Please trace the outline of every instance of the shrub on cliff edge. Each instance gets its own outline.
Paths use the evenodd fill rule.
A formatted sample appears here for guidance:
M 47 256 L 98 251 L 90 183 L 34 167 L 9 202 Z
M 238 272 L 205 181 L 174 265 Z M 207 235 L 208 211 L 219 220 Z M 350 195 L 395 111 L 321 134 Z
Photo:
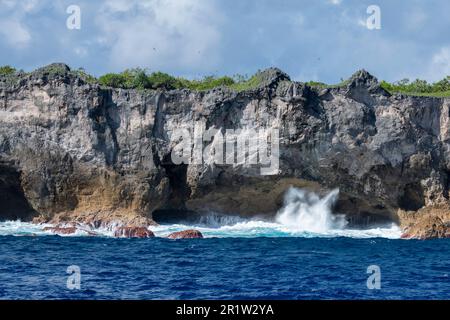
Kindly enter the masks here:
M 10 75 L 15 73 L 16 71 L 16 69 L 8 65 L 4 66 L 1 66 L 0 69 L 0 76 Z

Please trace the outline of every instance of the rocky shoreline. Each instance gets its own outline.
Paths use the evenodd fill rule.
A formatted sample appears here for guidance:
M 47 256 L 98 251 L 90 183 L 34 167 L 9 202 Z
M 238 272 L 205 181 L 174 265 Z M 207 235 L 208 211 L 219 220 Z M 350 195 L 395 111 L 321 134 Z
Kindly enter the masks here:
M 42 230 L 59 236 L 76 235 L 82 233 L 88 236 L 105 236 L 92 226 L 76 223 L 67 223 L 65 224 L 60 224 L 53 226 L 45 226 Z M 113 237 L 118 238 L 154 238 L 155 234 L 147 227 L 141 226 L 128 226 L 126 227 L 118 225 L 116 226 L 108 226 L 113 232 Z M 203 234 L 199 230 L 190 229 L 171 233 L 165 238 L 174 240 L 183 239 L 199 239 L 203 238 Z
M 397 223 L 404 229 L 404 237 L 425 239 L 450 237 L 449 175 L 450 171 L 450 99 L 392 95 L 381 88 L 376 78 L 365 71 L 357 71 L 344 86 L 325 88 L 311 87 L 303 83 L 291 81 L 288 75 L 277 69 L 269 69 L 261 72 L 262 84 L 255 89 L 238 92 L 223 87 L 205 91 L 175 90 L 167 91 L 114 89 L 88 83 L 61 64 L 54 64 L 29 73 L 0 78 L 0 220 L 18 219 L 50 224 L 79 223 L 100 227 L 120 222 L 124 228 L 144 228 L 159 223 L 157 217 L 173 216 L 183 218 L 195 214 L 210 212 L 247 217 L 261 216 L 270 220 L 281 206 L 283 195 L 289 186 L 308 189 L 320 193 L 339 187 L 340 195 L 334 209 L 335 213 L 345 213 L 352 226 L 363 226 L 392 221 Z M 177 144 L 171 137 L 180 128 L 190 128 L 199 123 L 207 129 L 254 129 L 275 130 L 279 132 L 279 165 L 275 174 L 261 175 L 261 165 L 218 165 L 208 156 L 200 163 L 175 164 L 170 156 Z M 123 229 L 120 234 L 130 234 L 131 230 Z M 137 234 L 150 235 L 141 229 Z

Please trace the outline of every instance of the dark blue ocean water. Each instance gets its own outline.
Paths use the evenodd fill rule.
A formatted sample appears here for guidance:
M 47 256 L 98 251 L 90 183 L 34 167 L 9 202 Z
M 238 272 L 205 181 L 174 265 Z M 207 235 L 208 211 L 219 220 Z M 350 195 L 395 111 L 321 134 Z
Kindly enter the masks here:
M 148 239 L 124 239 L 56 236 L 26 237 L 2 236 L 0 240 L 0 299 L 7 299 L 450 299 L 450 240 L 432 240 L 426 241 L 404 240 L 335 238 L 217 238 L 174 241 L 160 238 Z M 67 290 L 67 268 L 71 265 L 78 265 L 81 271 L 81 289 Z M 367 269 L 368 265 L 379 265 L 381 272 L 381 289 L 369 290 L 366 283 L 368 278 Z

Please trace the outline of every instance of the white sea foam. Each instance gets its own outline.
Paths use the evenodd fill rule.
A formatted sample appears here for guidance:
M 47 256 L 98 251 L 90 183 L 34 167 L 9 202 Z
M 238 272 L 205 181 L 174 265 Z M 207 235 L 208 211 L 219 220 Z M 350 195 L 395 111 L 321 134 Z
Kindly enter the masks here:
M 252 219 L 248 220 L 238 217 L 228 217 L 212 213 L 203 217 L 196 223 L 162 225 L 149 228 L 158 236 L 164 237 L 173 232 L 194 228 L 202 232 L 205 237 L 331 237 L 374 238 L 378 237 L 396 239 L 401 237 L 401 229 L 394 224 L 365 229 L 353 229 L 346 227 L 347 223 L 344 215 L 332 214 L 332 207 L 338 197 L 339 191 L 335 189 L 323 197 L 316 194 L 291 187 L 286 194 L 284 204 L 276 216 L 275 221 L 267 221 L 260 219 Z M 13 235 L 17 236 L 26 235 L 53 235 L 52 231 L 42 231 L 47 225 L 39 225 L 17 221 L 0 222 L 0 235 Z M 113 233 L 111 228 L 98 229 L 92 230 L 87 226 L 69 236 L 86 236 L 92 231 L 101 236 L 111 237 Z
M 319 233 L 317 232 L 303 231 L 296 228 L 292 228 L 278 223 L 252 220 L 240 223 L 230 226 L 225 226 L 217 228 L 210 228 L 202 226 L 177 224 L 169 225 L 163 225 L 152 228 L 156 235 L 164 237 L 173 232 L 194 228 L 202 232 L 205 237 L 305 237 L 309 238 L 318 237 L 341 237 L 364 238 L 374 238 L 378 237 L 395 239 L 400 238 L 401 234 L 400 228 L 394 224 L 392 224 L 380 227 L 367 229 L 337 229 Z
M 338 188 L 332 191 L 321 199 L 316 193 L 296 188 L 291 187 L 287 192 L 285 196 L 284 206 L 279 212 L 276 218 L 277 222 L 294 230 L 317 233 L 326 233 L 332 230 L 339 230 L 343 229 L 347 223 L 344 215 L 332 215 L 332 207 L 338 198 L 339 192 Z

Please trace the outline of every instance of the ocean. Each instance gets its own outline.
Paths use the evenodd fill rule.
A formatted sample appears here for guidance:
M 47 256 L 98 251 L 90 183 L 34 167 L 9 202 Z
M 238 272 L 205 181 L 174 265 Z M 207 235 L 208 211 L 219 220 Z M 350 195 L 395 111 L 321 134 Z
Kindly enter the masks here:
M 344 215 L 331 214 L 331 207 L 339 192 L 333 191 L 323 197 L 292 188 L 286 195 L 284 206 L 272 222 L 256 218 L 248 219 L 211 214 L 202 217 L 199 221 L 164 224 L 150 228 L 155 234 L 156 238 L 142 239 L 113 238 L 113 229 L 96 229 L 97 236 L 90 236 L 83 229 L 72 235 L 59 236 L 43 230 L 45 226 L 17 221 L 0 222 L 0 299 L 237 299 L 241 300 L 268 299 L 450 299 L 450 240 L 402 240 L 400 228 L 393 224 L 362 229 L 349 228 Z M 171 240 L 166 237 L 172 232 L 194 228 L 202 232 L 204 239 L 191 239 Z
M 450 277 L 449 240 L 407 240 L 371 237 L 366 232 L 360 237 L 305 234 L 293 236 L 280 236 L 275 234 L 255 235 L 261 230 L 253 232 L 253 236 L 241 237 L 239 233 L 231 231 L 229 236 L 206 235 L 206 239 L 172 240 L 158 237 L 149 239 L 119 239 L 103 236 L 98 237 L 42 235 L 23 235 L 28 226 L 20 230 L 19 223 L 2 223 L 3 234 L 7 224 L 16 226 L 16 235 L 0 235 L 0 299 L 450 299 Z M 80 273 L 79 288 L 68 288 L 68 279 L 73 274 L 67 273 L 69 266 L 78 266 Z M 379 266 L 379 289 L 368 286 L 370 266 Z M 177 229 L 174 225 L 165 229 Z

